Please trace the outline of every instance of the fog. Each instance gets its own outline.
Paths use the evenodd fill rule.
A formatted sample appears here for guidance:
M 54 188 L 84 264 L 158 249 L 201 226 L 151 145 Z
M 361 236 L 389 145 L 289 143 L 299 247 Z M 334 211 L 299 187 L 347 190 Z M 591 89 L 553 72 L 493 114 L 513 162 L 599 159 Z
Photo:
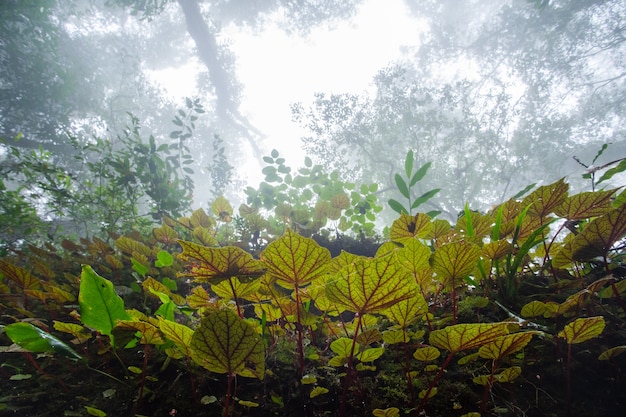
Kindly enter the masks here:
M 403 172 L 406 152 L 414 151 L 416 168 L 431 162 L 427 175 L 410 190 L 415 198 L 432 189 L 442 190 L 419 210 L 440 212 L 440 217 L 453 220 L 466 204 L 483 212 L 532 184 L 541 185 L 565 177 L 573 191 L 622 186 L 625 178 L 620 172 L 596 185 L 601 176 L 626 158 L 624 113 L 626 72 L 624 68 L 626 1 L 469 1 L 353 0 L 349 1 L 271 0 L 260 2 L 211 0 L 7 1 L 0 3 L 0 113 L 0 136 L 3 140 L 1 166 L 5 189 L 19 194 L 46 219 L 73 219 L 95 200 L 82 200 L 71 210 L 61 204 L 114 176 L 120 187 L 146 187 L 137 201 L 143 207 L 138 215 L 184 214 L 199 207 L 208 209 L 215 198 L 224 194 L 235 208 L 251 199 L 244 191 L 266 180 L 264 158 L 276 149 L 292 172 L 303 167 L 305 157 L 348 182 L 377 185 L 378 204 L 385 208 L 378 216 L 385 223 L 395 215 L 386 202 L 400 197 L 393 175 Z M 137 155 L 133 139 L 148 145 L 152 134 L 155 150 L 170 147 L 171 154 L 159 156 L 162 167 L 127 172 L 123 161 L 150 164 Z M 164 197 L 159 181 L 171 184 L 175 176 L 178 192 Z M 43 171 L 43 162 L 57 170 Z M 89 177 L 89 186 L 77 180 Z M 171 175 L 167 182 L 158 175 Z

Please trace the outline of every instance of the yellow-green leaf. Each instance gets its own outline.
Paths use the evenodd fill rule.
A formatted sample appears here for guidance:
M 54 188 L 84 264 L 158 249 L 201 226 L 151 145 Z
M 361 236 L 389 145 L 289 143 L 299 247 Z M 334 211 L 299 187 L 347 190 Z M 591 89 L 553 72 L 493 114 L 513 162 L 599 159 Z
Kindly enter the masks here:
M 382 312 L 388 317 L 388 318 L 402 327 L 405 328 L 412 323 L 422 318 L 424 314 L 428 312 L 428 305 L 421 293 L 415 291 L 411 297 L 400 301 Z
M 527 214 L 541 218 L 545 217 L 558 207 L 568 196 L 569 185 L 562 178 L 552 184 L 540 187 L 527 196 L 522 202 L 523 207 L 530 205 L 530 207 Z
M 565 326 L 563 330 L 558 333 L 559 337 L 565 338 L 568 344 L 574 344 L 583 342 L 596 337 L 600 335 L 604 329 L 605 325 L 604 317 L 600 316 L 594 316 L 596 317 L 579 318 Z
M 89 415 L 99 417 L 105 417 L 107 416 L 106 412 L 103 411 L 97 408 L 88 406 L 84 406 L 84 407 Z
M 376 347 L 378 348 L 368 348 L 364 350 L 356 356 L 360 361 L 365 362 L 372 362 L 380 357 L 384 352 L 384 348 L 380 347 Z
M 480 357 L 487 359 L 499 360 L 505 356 L 516 352 L 524 348 L 530 341 L 535 332 L 525 332 L 523 333 L 517 333 L 501 336 L 492 342 L 488 344 L 481 346 L 478 352 Z
M 482 253 L 485 257 L 489 259 L 494 260 L 498 259 L 512 252 L 513 247 L 509 241 L 505 240 L 496 240 L 498 241 L 493 241 L 486 244 L 484 246 L 482 249 Z
M 264 379 L 264 346 L 260 335 L 255 331 L 254 327 L 229 310 L 220 310 L 211 313 L 200 320 L 200 326 L 194 331 L 191 342 L 192 357 L 195 362 L 211 372 L 224 373 L 231 375 L 238 374 L 244 376 Z
M 398 219 L 393 222 L 390 232 L 390 240 L 403 243 L 404 241 L 416 238 L 430 238 L 432 234 L 433 225 L 429 216 L 423 213 L 419 213 L 415 215 L 410 215 L 403 212 Z
M 211 285 L 211 288 L 215 294 L 224 299 L 236 299 L 241 298 L 245 299 L 256 294 L 260 286 L 260 279 L 242 283 L 236 276 L 227 280 L 222 281 L 216 284 Z
M 308 375 L 304 375 L 301 379 L 302 384 L 306 384 L 304 385 L 310 384 L 314 384 L 317 382 L 317 378 L 314 375 L 310 374 L 306 374 Z
M 153 235 L 156 240 L 166 245 L 170 245 L 176 242 L 178 238 L 178 233 L 171 227 L 165 224 L 163 226 L 153 229 Z
M 443 282 L 451 282 L 463 278 L 469 275 L 476 267 L 477 263 L 480 258 L 481 252 L 480 247 L 474 244 L 463 242 L 454 242 L 438 247 L 433 254 L 433 263 L 432 267 Z
M 260 407 L 259 406 L 260 404 L 255 402 L 244 400 L 239 400 L 238 403 L 243 406 L 250 408 Z
M 522 371 L 520 366 L 514 366 L 512 367 L 506 368 L 502 370 L 499 374 L 495 375 L 498 382 L 510 382 L 516 379 L 520 376 Z
M 205 211 L 201 207 L 192 213 L 189 219 L 190 225 L 193 228 L 200 227 L 208 229 L 212 228 L 215 224 L 215 220 L 208 216 Z
M 282 237 L 270 243 L 262 253 L 261 258 L 271 275 L 276 278 L 277 282 L 281 287 L 289 289 L 306 286 L 315 279 L 325 275 L 331 259 L 330 252 L 318 244 L 312 239 L 301 236 L 291 230 L 287 231 Z
M 150 344 L 159 345 L 165 343 L 165 341 L 162 337 L 159 331 L 156 327 L 149 323 L 140 321 L 126 320 L 118 320 L 114 331 L 119 330 L 128 330 L 137 331 L 141 333 L 140 344 Z
M 435 395 L 436 395 L 438 390 L 437 387 L 434 387 L 430 389 L 426 389 L 419 392 L 418 397 L 421 399 L 427 398 L 431 398 Z
M 141 254 L 145 256 L 150 256 L 152 252 L 150 248 L 142 243 L 135 240 L 131 238 L 126 236 L 122 236 L 115 241 L 116 245 L 119 250 L 127 254 L 132 255 L 136 253 Z
M 417 290 L 417 286 L 406 269 L 399 266 L 396 257 L 392 254 L 379 258 L 360 258 L 353 263 L 345 266 L 337 275 L 330 276 L 326 281 L 326 292 L 329 300 L 351 311 L 362 314 L 380 312 L 403 300 L 413 297 Z
M 498 323 L 467 323 L 448 326 L 442 329 L 433 331 L 430 335 L 429 340 L 430 344 L 441 349 L 445 349 L 451 352 L 456 352 L 479 347 L 493 341 L 499 337 L 509 333 L 509 325 L 512 323 L 503 322 Z
M 432 361 L 436 359 L 440 356 L 441 352 L 437 348 L 430 346 L 419 348 L 413 353 L 413 357 L 418 360 L 423 362 L 427 362 Z
M 376 417 L 398 417 L 399 415 L 399 409 L 395 407 L 390 407 L 392 408 L 382 409 L 378 409 L 378 408 L 373 410 L 373 415 Z
M 226 222 L 230 222 L 232 219 L 233 209 L 227 199 L 223 196 L 218 196 L 212 204 L 211 208 L 213 213 L 220 219 L 220 221 Z
M 626 345 L 620 345 L 622 346 L 617 346 L 606 350 L 599 355 L 598 359 L 601 360 L 609 360 L 614 358 L 619 355 L 625 351 L 626 351 Z
M 191 342 L 194 330 L 182 324 L 161 318 L 159 320 L 159 328 L 166 337 L 175 344 L 189 356 L 191 355 Z
M 330 348 L 335 353 L 340 357 L 348 357 L 351 355 L 353 340 L 349 338 L 344 337 L 340 337 L 331 343 Z M 360 350 L 360 345 L 356 342 L 354 349 L 356 351 Z
M 546 311 L 546 306 L 543 302 L 535 300 L 528 303 L 523 306 L 520 313 L 522 317 L 535 317 L 542 316 Z
M 18 285 L 19 288 L 23 290 L 36 290 L 41 288 L 39 280 L 35 276 L 31 275 L 28 271 L 23 268 L 14 265 L 4 260 L 0 260 L 0 272 L 5 278 L 9 279 Z
M 598 256 L 602 257 L 606 256 L 608 252 L 614 244 L 626 235 L 626 203 L 612 210 L 603 216 L 595 219 L 584 228 L 582 232 L 575 236 L 572 242 L 572 254 L 574 259 L 578 261 L 585 261 L 594 258 Z
M 314 398 L 320 395 L 322 395 L 327 393 L 330 391 L 326 388 L 322 387 L 315 387 L 311 392 L 309 395 L 310 398 Z
M 79 343 L 83 343 L 91 338 L 91 332 L 83 326 L 75 323 L 68 323 L 64 322 L 54 321 L 54 328 L 59 331 L 67 333 L 73 335 L 77 339 Z
M 216 283 L 232 277 L 237 277 L 243 281 L 250 281 L 264 274 L 265 270 L 263 264 L 239 247 L 231 246 L 216 248 L 212 248 L 190 242 L 180 240 L 179 243 L 183 248 L 183 252 L 178 256 L 181 260 L 191 263 L 190 271 L 182 275 L 194 277 L 195 281 Z
M 559 216 L 571 220 L 584 219 L 604 215 L 611 207 L 611 198 L 618 189 L 603 191 L 583 192 L 566 198 L 560 206 L 556 207 L 554 213 Z
M 387 344 L 391 344 L 404 343 L 408 342 L 408 336 L 406 330 L 402 329 L 390 329 L 382 332 L 383 341 Z
M 429 261 L 431 254 L 431 250 L 417 239 L 413 238 L 414 239 L 406 239 L 403 243 L 404 247 L 398 250 L 397 257 L 401 265 L 409 271 L 414 274 L 429 267 Z

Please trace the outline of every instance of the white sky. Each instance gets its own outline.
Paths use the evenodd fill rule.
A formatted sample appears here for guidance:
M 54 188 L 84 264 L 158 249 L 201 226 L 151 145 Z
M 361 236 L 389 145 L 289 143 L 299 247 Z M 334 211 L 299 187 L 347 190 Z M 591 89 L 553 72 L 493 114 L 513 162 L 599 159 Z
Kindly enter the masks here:
M 307 39 L 290 36 L 274 26 L 257 35 L 250 31 L 235 33 L 228 32 L 228 37 L 237 56 L 238 78 L 245 86 L 242 112 L 250 117 L 252 124 L 268 135 L 270 145 L 284 148 L 287 142 L 300 147 L 299 130 L 291 121 L 290 104 L 297 101 L 310 102 L 315 92 L 360 93 L 370 89 L 373 76 L 384 66 L 401 56 L 400 46 L 418 42 L 420 28 L 416 21 L 411 19 L 401 0 L 368 0 L 352 20 L 333 29 L 321 28 L 313 31 Z
M 401 0 L 366 0 L 351 21 L 336 25 L 330 29 L 326 27 L 314 29 L 306 39 L 287 34 L 275 25 L 268 25 L 262 32 L 230 26 L 223 29 L 219 37 L 227 41 L 236 56 L 238 81 L 244 86 L 241 112 L 247 116 L 252 124 L 268 137 L 262 147 L 268 152 L 274 147 L 288 159 L 287 163 L 293 167 L 301 165 L 304 155 L 301 149 L 300 137 L 304 134 L 291 119 L 290 104 L 299 101 L 310 103 L 315 92 L 336 93 L 352 92 L 357 93 L 370 92 L 373 76 L 384 66 L 401 57 L 401 46 L 416 45 L 425 27 L 411 17 Z M 194 85 L 192 77 L 177 75 L 189 68 L 177 70 L 171 69 L 152 74 L 169 91 L 176 91 L 181 97 L 194 95 Z M 171 86 L 171 80 L 182 80 L 183 85 Z

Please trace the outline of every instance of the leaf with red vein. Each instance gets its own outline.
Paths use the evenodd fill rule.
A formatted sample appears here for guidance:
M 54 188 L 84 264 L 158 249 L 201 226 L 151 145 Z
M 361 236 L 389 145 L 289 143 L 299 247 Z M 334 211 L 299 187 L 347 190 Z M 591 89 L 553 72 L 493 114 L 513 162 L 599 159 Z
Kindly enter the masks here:
M 569 197 L 559 206 L 553 212 L 559 216 L 571 220 L 584 219 L 603 215 L 611 209 L 611 198 L 618 189 L 612 189 L 614 190 L 587 192 L 580 193 Z
M 35 276 L 31 275 L 28 271 L 23 268 L 14 265 L 10 263 L 0 259 L 0 272 L 8 279 L 12 281 L 18 285 L 20 289 L 25 290 L 36 290 L 41 288 L 39 280 Z
M 464 242 L 455 242 L 438 247 L 433 255 L 433 269 L 437 274 L 440 280 L 444 282 L 449 283 L 467 276 L 476 268 L 477 263 L 480 258 L 481 250 L 477 245 Z
M 243 281 L 247 281 L 257 278 L 265 273 L 262 263 L 255 259 L 241 248 L 234 246 L 230 246 L 219 248 L 208 247 L 191 242 L 179 240 L 179 244 L 183 247 L 183 252 L 178 256 L 181 260 L 189 262 L 193 265 L 188 273 L 182 275 L 194 277 L 195 281 L 216 283 L 232 277 L 237 277 Z
M 219 373 L 225 373 L 229 375 L 238 375 L 263 379 L 264 375 L 264 346 L 260 335 L 255 331 L 254 327 L 230 310 L 220 310 L 207 315 L 202 319 L 199 327 L 194 331 L 191 342 L 192 357 L 194 361 L 209 371 Z
M 568 196 L 569 185 L 562 178 L 555 183 L 540 187 L 535 190 L 522 201 L 522 207 L 530 206 L 527 214 L 541 218 L 545 217 L 562 204 Z
M 480 357 L 487 359 L 499 360 L 505 356 L 516 352 L 524 348 L 531 340 L 533 335 L 539 332 L 525 332 L 523 333 L 516 333 L 499 337 L 489 344 L 481 346 L 478 352 Z
M 604 257 L 616 242 L 626 235 L 626 203 L 622 205 L 601 217 L 595 219 L 585 227 L 581 233 L 575 236 L 572 242 L 572 250 L 573 258 L 578 261 L 585 261 L 598 256 Z
M 430 217 L 423 213 L 419 213 L 413 216 L 403 213 L 398 219 L 393 222 L 390 232 L 390 240 L 398 242 L 403 242 L 408 239 L 419 238 L 432 238 L 433 224 Z
M 453 353 L 464 350 L 476 348 L 491 342 L 501 336 L 508 334 L 511 323 L 502 322 L 500 323 L 468 323 L 449 326 L 442 329 L 433 331 L 430 335 L 429 340 L 430 344 L 441 349 L 445 349 Z
M 276 279 L 276 283 L 284 288 L 291 289 L 307 285 L 316 278 L 326 274 L 331 258 L 330 252 L 318 244 L 312 239 L 301 236 L 291 230 L 287 231 L 282 237 L 270 243 L 261 255 L 261 259 L 267 267 L 268 272 Z
M 388 255 L 380 258 L 362 258 L 343 268 L 339 273 L 328 278 L 326 282 L 326 289 L 329 300 L 351 311 L 362 314 L 380 312 L 403 300 L 411 298 L 415 295 L 417 288 L 408 271 L 399 265 L 397 259 L 394 255 Z
M 565 338 L 568 344 L 573 344 L 580 343 L 599 336 L 604 331 L 605 323 L 603 316 L 594 316 L 596 317 L 579 318 L 565 326 L 563 330 L 558 333 L 558 337 Z

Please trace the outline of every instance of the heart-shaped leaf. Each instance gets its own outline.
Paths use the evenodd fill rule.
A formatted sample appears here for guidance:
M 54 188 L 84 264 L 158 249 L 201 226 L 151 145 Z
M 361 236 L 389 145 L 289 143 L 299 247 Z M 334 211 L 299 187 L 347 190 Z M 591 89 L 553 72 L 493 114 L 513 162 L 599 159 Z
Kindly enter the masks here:
M 384 352 L 384 348 L 382 347 L 379 347 L 375 348 L 368 348 L 364 350 L 356 356 L 361 362 L 372 362 L 380 357 Z
M 350 357 L 353 344 L 355 344 L 355 351 L 358 351 L 360 349 L 360 345 L 349 338 L 344 337 L 340 337 L 332 342 L 330 345 L 330 349 L 340 357 L 345 358 Z
M 353 312 L 357 312 L 361 314 L 380 312 L 403 300 L 413 297 L 416 291 L 417 287 L 407 270 L 399 266 L 396 257 L 392 254 L 379 258 L 361 258 L 346 266 L 336 275 L 329 276 L 326 281 L 326 292 L 330 301 Z
M 312 239 L 301 236 L 291 230 L 287 231 L 282 237 L 270 243 L 262 253 L 261 258 L 268 271 L 281 287 L 289 289 L 305 286 L 318 277 L 325 276 L 331 257 L 330 252 L 318 244 Z
M 477 245 L 465 242 L 454 242 L 438 247 L 433 254 L 433 263 L 432 267 L 443 282 L 452 283 L 456 280 L 466 277 L 475 269 L 481 254 L 481 250 Z
M 194 361 L 209 371 L 231 375 L 238 375 L 263 379 L 264 375 L 264 346 L 260 335 L 255 331 L 254 327 L 230 310 L 220 310 L 211 313 L 202 319 L 198 328 L 194 331 L 191 342 L 192 357 Z
M 170 245 L 176 242 L 178 238 L 178 233 L 171 227 L 165 224 L 163 226 L 153 229 L 153 235 L 156 240 L 166 245 Z
M 382 409 L 374 409 L 372 413 L 376 417 L 398 417 L 399 415 L 399 409 L 395 407 L 390 407 L 392 408 Z
M 520 313 L 522 317 L 538 317 L 543 315 L 546 311 L 546 306 L 543 302 L 536 300 L 530 302 L 523 306 Z
M 231 246 L 216 248 L 208 247 L 191 242 L 179 241 L 184 251 L 178 256 L 182 260 L 191 263 L 191 270 L 183 275 L 193 277 L 196 281 L 216 283 L 232 277 L 237 277 L 243 281 L 249 281 L 259 277 L 265 273 L 263 264 L 239 247 Z
M 390 232 L 390 240 L 403 243 L 406 239 L 413 239 L 414 237 L 421 238 L 429 238 L 432 233 L 433 225 L 429 216 L 423 213 L 419 213 L 413 216 L 405 213 L 403 213 L 398 219 L 393 222 Z
M 479 347 L 495 340 L 499 337 L 509 333 L 509 327 L 512 323 L 503 322 L 499 323 L 467 323 L 448 326 L 442 329 L 431 332 L 429 339 L 430 344 L 441 349 L 445 349 L 453 353 Z
M 563 330 L 558 333 L 558 337 L 565 338 L 568 344 L 572 344 L 581 343 L 598 336 L 604 331 L 605 323 L 603 316 L 594 316 L 596 317 L 579 318 L 565 326 Z
M 436 360 L 440 356 L 441 352 L 436 347 L 429 346 L 417 349 L 413 354 L 413 357 L 418 360 L 422 362 L 427 362 Z

